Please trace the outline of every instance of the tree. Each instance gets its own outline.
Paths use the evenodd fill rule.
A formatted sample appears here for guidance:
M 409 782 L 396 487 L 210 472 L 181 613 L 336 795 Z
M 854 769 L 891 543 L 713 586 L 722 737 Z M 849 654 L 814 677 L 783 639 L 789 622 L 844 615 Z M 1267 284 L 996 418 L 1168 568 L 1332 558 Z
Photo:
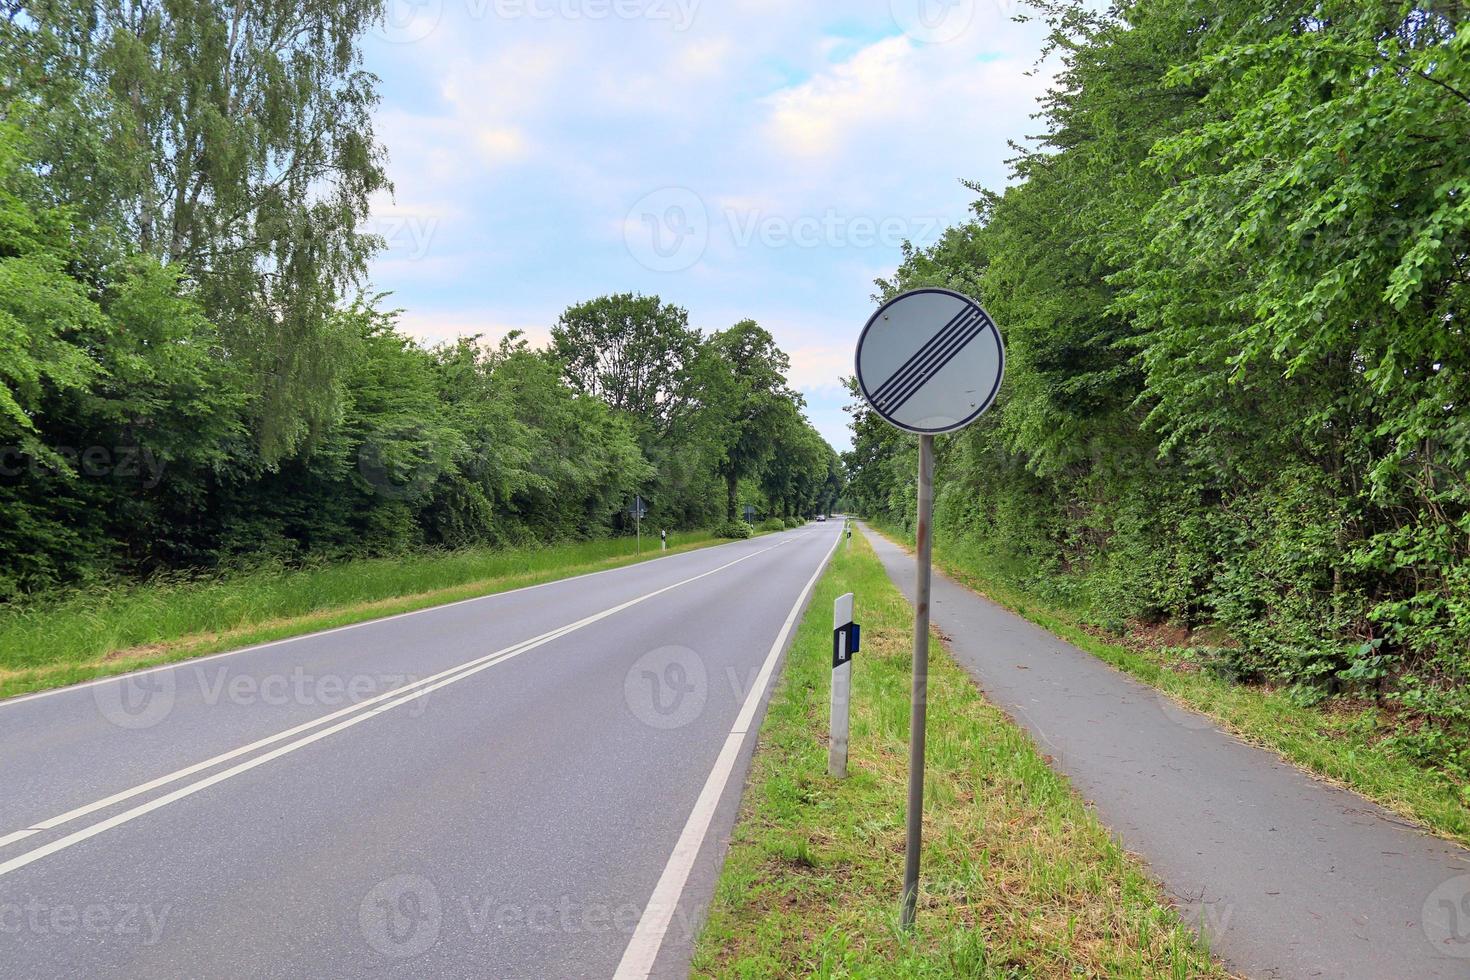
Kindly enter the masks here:
M 784 519 L 818 510 L 830 472 L 829 458 L 834 455 L 832 449 L 799 413 L 794 403 L 786 402 L 789 407 L 777 414 L 768 437 L 772 445 L 772 452 L 759 473 L 761 490 L 772 507 Z
M 698 332 L 689 328 L 686 310 L 663 302 L 659 297 L 625 294 L 601 297 L 567 308 L 552 329 L 552 352 L 564 362 L 564 377 L 575 390 L 604 400 L 614 408 L 628 413 L 658 432 L 662 433 L 686 397 L 688 371 L 701 339 Z
M 22 116 L 50 193 L 73 209 L 85 227 L 109 227 L 191 283 L 235 360 L 250 367 L 254 421 L 265 457 L 277 460 L 322 429 L 338 408 L 340 370 L 351 337 L 330 314 L 343 294 L 360 284 L 377 239 L 361 231 L 371 194 L 388 187 L 372 126 L 376 78 L 363 70 L 356 40 L 381 10 L 377 0 L 266 0 L 173 4 L 155 0 L 46 0 L 10 5 L 0 24 L 5 59 L 0 67 L 0 104 Z M 108 256 L 93 255 L 94 268 Z
M 11 557 L 0 583 L 0 595 L 84 576 L 105 559 L 144 572 L 165 560 L 178 540 L 180 523 L 173 516 L 198 504 L 202 475 L 220 463 L 240 428 L 243 402 L 233 365 L 221 357 L 214 328 L 172 272 L 147 255 L 118 259 L 103 287 L 77 279 L 79 231 L 69 210 L 26 199 L 37 192 L 34 176 L 24 168 L 19 133 L 0 122 L 0 448 L 0 543 Z
M 726 484 L 726 520 L 737 519 L 739 481 L 755 475 L 773 451 L 771 436 L 787 411 L 804 406 L 802 397 L 789 387 L 786 380 L 789 358 L 776 344 L 771 334 L 752 320 L 747 319 L 713 335 L 709 343 L 717 366 L 711 388 L 719 393 L 712 406 L 726 421 L 728 429 L 719 471 Z

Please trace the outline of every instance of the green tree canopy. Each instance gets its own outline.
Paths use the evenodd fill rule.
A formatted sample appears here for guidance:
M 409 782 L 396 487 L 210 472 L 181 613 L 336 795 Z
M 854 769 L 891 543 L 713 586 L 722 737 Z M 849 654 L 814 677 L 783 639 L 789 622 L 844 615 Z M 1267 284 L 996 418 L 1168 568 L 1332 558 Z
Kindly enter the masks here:
M 46 173 L 46 192 L 74 211 L 91 246 L 83 255 L 95 269 L 112 258 L 107 239 L 91 232 L 105 228 L 176 271 L 194 290 L 232 356 L 248 368 L 254 426 L 266 457 L 277 460 L 321 429 L 338 409 L 340 371 L 351 338 L 329 314 L 342 297 L 362 284 L 367 260 L 379 242 L 361 230 L 371 194 L 388 187 L 372 124 L 376 79 L 362 68 L 357 39 L 381 10 L 377 0 L 262 0 L 252 3 L 48 0 L 12 5 L 0 22 L 0 111 L 25 123 L 35 164 Z

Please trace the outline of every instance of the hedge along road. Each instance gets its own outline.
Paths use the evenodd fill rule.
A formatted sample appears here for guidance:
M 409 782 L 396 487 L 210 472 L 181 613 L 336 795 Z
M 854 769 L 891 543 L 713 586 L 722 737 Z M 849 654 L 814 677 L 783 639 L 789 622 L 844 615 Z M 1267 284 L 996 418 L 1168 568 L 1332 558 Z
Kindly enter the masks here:
M 0 953 L 14 975 L 393 975 L 600 976 L 683 975 L 713 885 L 774 671 L 812 586 L 839 538 L 838 524 L 818 525 L 0 703 Z
M 933 581 L 933 622 L 949 636 L 952 656 L 971 673 L 991 701 L 1023 725 L 1126 848 L 1141 855 L 1181 909 L 1230 967 L 1253 977 L 1319 977 L 1409 980 L 1470 977 L 1470 851 L 1407 826 L 1392 813 L 1348 791 L 1328 785 L 1218 729 L 1212 722 L 936 572 Z M 913 557 L 885 538 L 864 529 L 892 578 L 913 602 Z

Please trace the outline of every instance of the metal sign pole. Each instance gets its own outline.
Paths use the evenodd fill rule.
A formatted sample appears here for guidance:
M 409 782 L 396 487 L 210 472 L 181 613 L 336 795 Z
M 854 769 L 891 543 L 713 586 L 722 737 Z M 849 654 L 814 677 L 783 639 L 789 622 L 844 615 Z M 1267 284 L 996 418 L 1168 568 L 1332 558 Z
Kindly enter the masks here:
M 916 586 L 910 738 L 910 766 L 908 792 L 905 867 L 901 914 L 901 927 L 908 930 L 914 923 L 920 864 L 924 778 L 931 579 L 933 436 L 921 434 L 919 448 L 918 491 L 918 510 L 916 530 Z
M 1005 353 L 999 328 L 977 301 L 953 290 L 923 286 L 888 299 L 871 315 L 858 339 L 855 362 L 857 386 L 872 411 L 898 429 L 919 435 L 918 511 L 916 533 L 916 583 L 906 853 L 901 909 L 901 926 L 908 930 L 915 919 L 921 854 L 930 609 L 934 435 L 962 430 L 987 410 L 995 399 L 1004 375 Z

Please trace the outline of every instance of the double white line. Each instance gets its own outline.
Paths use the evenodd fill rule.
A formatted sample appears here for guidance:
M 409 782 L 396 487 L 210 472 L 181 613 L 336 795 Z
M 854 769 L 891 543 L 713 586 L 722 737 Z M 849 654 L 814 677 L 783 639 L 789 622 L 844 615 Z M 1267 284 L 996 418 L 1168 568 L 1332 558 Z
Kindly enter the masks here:
M 662 594 L 710 576 L 790 542 L 789 538 L 678 582 L 647 593 L 545 633 L 299 725 L 66 812 L 0 838 L 1 848 L 40 832 L 47 831 L 277 743 L 276 748 L 71 833 L 0 863 L 0 877 L 6 874 L 299 749 L 572 633 Z M 309 731 L 304 737 L 286 741 Z

